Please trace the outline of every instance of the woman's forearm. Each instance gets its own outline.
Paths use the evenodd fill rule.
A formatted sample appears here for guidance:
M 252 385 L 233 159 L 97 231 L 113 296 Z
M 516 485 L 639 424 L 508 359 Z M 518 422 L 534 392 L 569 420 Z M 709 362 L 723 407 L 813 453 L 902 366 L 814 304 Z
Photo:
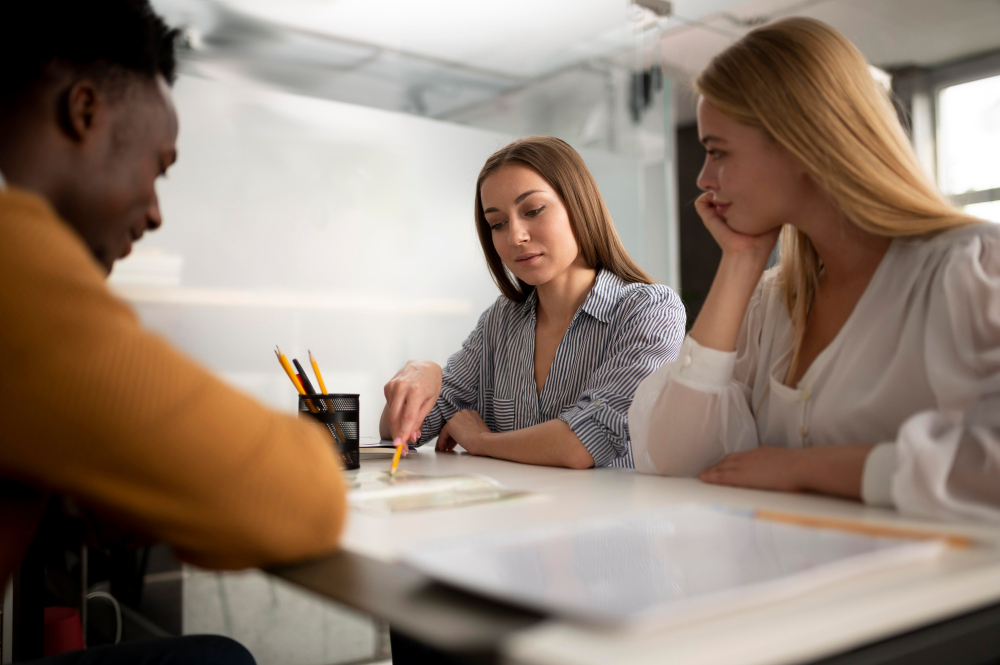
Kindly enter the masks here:
M 757 284 L 766 266 L 767 254 L 741 253 L 730 255 L 724 253 L 707 298 L 689 335 L 702 346 L 726 352 L 735 351 L 739 333 L 746 310 Z
M 484 455 L 529 464 L 584 469 L 594 467 L 594 459 L 567 423 L 557 418 L 537 425 L 514 431 L 496 433 L 490 432 L 481 434 L 475 443 L 470 442 L 474 454 Z
M 810 491 L 853 499 L 862 499 L 862 485 L 865 463 L 874 445 L 831 445 L 807 449 L 799 465 L 799 472 L 804 488 Z

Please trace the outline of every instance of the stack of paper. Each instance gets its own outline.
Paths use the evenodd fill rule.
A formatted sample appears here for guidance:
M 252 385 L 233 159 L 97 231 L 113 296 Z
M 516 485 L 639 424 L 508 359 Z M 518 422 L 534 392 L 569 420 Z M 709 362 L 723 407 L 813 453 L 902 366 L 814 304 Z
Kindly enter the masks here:
M 904 540 L 772 522 L 711 507 L 689 504 L 647 513 L 468 538 L 425 546 L 404 556 L 407 563 L 440 581 L 519 605 L 572 618 L 614 625 L 663 624 L 731 611 L 793 595 L 853 575 L 934 556 L 944 548 L 943 542 Z

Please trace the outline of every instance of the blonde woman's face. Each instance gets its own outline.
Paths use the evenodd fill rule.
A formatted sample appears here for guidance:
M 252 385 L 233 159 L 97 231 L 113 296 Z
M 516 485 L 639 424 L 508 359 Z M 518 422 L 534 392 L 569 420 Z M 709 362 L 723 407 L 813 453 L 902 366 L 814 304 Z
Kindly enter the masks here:
M 481 198 L 486 220 L 491 229 L 493 244 L 502 261 L 514 275 L 528 284 L 536 286 L 546 283 L 565 272 L 574 263 L 582 260 L 565 205 L 549 183 L 533 169 L 521 164 L 506 164 L 484 180 L 481 189 Z
M 706 150 L 706 159 L 697 183 L 699 188 L 712 194 L 712 203 L 716 211 L 734 231 L 749 235 L 760 235 L 786 224 L 795 224 L 797 212 L 807 207 L 808 197 L 816 195 L 807 175 L 790 153 L 762 130 L 739 122 L 724 114 L 704 100 L 698 104 L 698 126 L 700 139 Z

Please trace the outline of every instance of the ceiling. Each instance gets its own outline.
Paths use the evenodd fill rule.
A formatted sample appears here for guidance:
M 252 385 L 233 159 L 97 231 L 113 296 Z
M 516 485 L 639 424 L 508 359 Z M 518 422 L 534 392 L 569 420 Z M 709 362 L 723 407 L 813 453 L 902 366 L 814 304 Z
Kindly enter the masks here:
M 663 30 L 661 39 L 662 61 L 665 67 L 684 82 L 698 73 L 712 57 L 759 22 L 795 15 L 815 18 L 830 24 L 851 39 L 874 65 L 884 69 L 892 69 L 909 65 L 930 66 L 985 52 L 1000 49 L 1000 0 L 750 0 L 739 3 L 701 21 L 694 21 L 681 26 L 673 25 Z M 682 120 L 693 118 L 693 103 L 690 97 L 690 88 L 681 86 L 678 114 Z
M 688 81 L 717 53 L 758 23 L 793 14 L 823 19 L 848 36 L 877 66 L 930 65 L 1000 48 L 1000 0 L 673 0 L 674 15 L 664 20 L 623 0 L 420 0 L 152 0 L 170 23 L 185 27 L 190 48 L 185 57 L 191 66 L 237 73 L 301 93 L 438 117 L 485 103 L 574 68 L 616 64 L 629 67 L 636 63 L 637 35 L 642 35 L 648 60 L 656 50 L 665 69 L 677 81 L 680 120 L 689 119 L 692 106 Z
M 606 54 L 631 44 L 637 27 L 648 23 L 652 17 L 625 0 L 504 0 L 500 3 L 477 0 L 321 0 L 220 0 L 226 7 L 253 17 L 317 35 L 349 40 L 514 77 L 533 78 L 580 60 Z M 674 12 L 690 20 L 699 20 L 739 5 L 741 0 L 674 0 Z

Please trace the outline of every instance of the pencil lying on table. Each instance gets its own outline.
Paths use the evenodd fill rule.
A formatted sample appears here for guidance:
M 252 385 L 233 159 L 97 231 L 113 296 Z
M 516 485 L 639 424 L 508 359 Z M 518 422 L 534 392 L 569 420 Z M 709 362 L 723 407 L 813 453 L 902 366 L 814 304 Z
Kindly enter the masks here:
M 752 515 L 760 519 L 810 527 L 823 528 L 859 533 L 876 537 L 886 537 L 922 540 L 941 540 L 953 547 L 966 548 L 973 545 L 973 540 L 966 536 L 920 529 L 878 524 L 840 518 L 800 514 L 764 509 L 753 510 Z

